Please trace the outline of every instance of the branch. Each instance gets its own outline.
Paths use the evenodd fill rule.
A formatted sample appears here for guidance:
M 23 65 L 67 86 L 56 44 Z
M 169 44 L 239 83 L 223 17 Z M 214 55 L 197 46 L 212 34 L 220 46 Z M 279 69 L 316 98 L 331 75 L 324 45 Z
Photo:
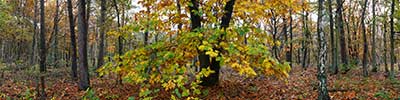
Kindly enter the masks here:
M 233 7 L 235 3 L 235 0 L 231 0 L 227 2 L 227 5 L 226 3 L 224 10 L 225 10 L 224 14 L 225 13 L 223 17 L 222 16 L 221 28 L 224 29 L 228 27 L 232 16 L 233 11 Z

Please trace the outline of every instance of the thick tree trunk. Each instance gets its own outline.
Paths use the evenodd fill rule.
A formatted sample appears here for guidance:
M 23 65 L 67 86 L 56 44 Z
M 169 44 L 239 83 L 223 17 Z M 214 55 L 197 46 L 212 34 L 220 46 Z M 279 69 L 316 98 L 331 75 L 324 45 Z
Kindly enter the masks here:
M 339 41 L 340 45 L 341 59 L 342 63 L 345 70 L 346 73 L 349 69 L 348 67 L 347 54 L 347 50 L 345 35 L 343 27 L 343 18 L 342 14 L 343 8 L 342 9 L 343 3 L 343 1 L 341 0 L 336 0 L 338 5 L 337 6 L 337 11 L 336 9 L 337 15 L 337 29 L 339 33 Z
M 41 100 L 45 100 L 46 99 L 45 86 L 45 77 L 44 75 L 46 71 L 46 54 L 45 31 L 45 11 L 44 0 L 40 0 L 40 42 L 39 40 L 40 50 L 39 54 L 40 58 L 39 60 L 40 68 L 40 88 L 41 86 L 40 94 L 40 98 Z
M 366 32 L 364 18 L 365 18 L 365 14 L 367 6 L 368 0 L 365 0 L 365 2 L 363 6 L 363 8 L 362 15 L 360 21 L 361 19 L 361 23 L 362 27 L 361 25 L 362 31 L 364 44 L 363 55 L 363 59 L 362 63 L 363 67 L 363 75 L 364 77 L 368 76 L 368 69 L 367 60 L 368 46 Z
M 216 72 L 211 74 L 207 77 L 203 77 L 202 80 L 201 78 L 202 82 L 200 85 L 206 86 L 210 86 L 217 85 L 219 80 L 219 75 L 220 65 L 219 61 L 217 61 L 215 57 L 210 58 L 210 56 L 206 55 L 204 51 L 200 51 L 199 54 L 200 66 L 201 68 L 205 68 L 210 67 L 211 71 L 212 70 Z M 199 7 L 199 2 L 198 2 L 195 0 L 191 0 L 192 5 L 189 5 L 190 14 L 191 26 L 191 31 L 196 31 L 196 29 L 201 28 L 201 19 L 199 15 L 194 13 L 193 11 L 198 11 Z M 228 1 L 224 8 L 225 12 L 226 12 L 222 18 L 221 23 L 221 29 L 225 29 L 230 26 L 229 25 L 231 18 L 233 10 L 233 7 L 235 3 L 235 0 L 232 0 Z M 214 48 L 214 50 L 218 50 L 218 48 Z M 210 60 L 211 58 L 211 62 Z
M 325 35 L 323 28 L 322 22 L 324 17 L 323 10 L 323 5 L 324 0 L 319 0 L 318 5 L 318 17 L 317 26 L 318 40 L 319 48 L 318 61 L 319 59 L 318 66 L 318 72 L 317 77 L 319 81 L 319 85 L 318 90 L 319 91 L 318 100 L 330 100 L 329 93 L 328 95 L 327 82 L 328 84 L 327 80 L 325 70 L 326 57 L 327 51 Z
M 73 15 L 72 2 L 71 0 L 67 0 L 68 6 L 68 12 L 70 32 L 71 51 L 71 66 L 72 74 L 71 74 L 73 79 L 76 80 L 77 78 L 77 56 L 76 43 L 75 26 Z
M 89 73 L 88 66 L 87 47 L 87 43 L 88 37 L 87 39 L 88 32 L 86 28 L 87 22 L 85 18 L 88 18 L 84 16 L 86 16 L 85 5 L 86 5 L 85 0 L 79 0 L 78 15 L 78 24 L 79 34 L 78 38 L 79 48 L 79 67 L 80 71 L 79 75 L 79 90 L 85 90 L 90 87 Z
M 195 30 L 201 28 L 201 19 L 199 15 L 194 13 L 194 11 L 198 11 L 199 4 L 197 0 L 191 0 L 192 5 L 189 5 L 190 14 L 191 26 L 191 30 L 192 32 L 196 32 L 198 30 Z M 210 66 L 211 68 L 210 63 L 209 56 L 205 54 L 205 52 L 204 51 L 200 51 L 199 54 L 200 68 L 206 68 Z M 207 77 L 209 77 L 214 78 L 214 80 L 210 80 L 210 78 L 204 78 L 201 80 L 206 80 L 202 82 L 201 85 L 207 86 L 214 85 L 218 83 L 218 78 L 216 78 L 215 80 L 215 75 L 211 76 L 211 75 Z M 219 72 L 214 72 L 217 74 L 219 74 Z
M 100 18 L 100 38 L 99 49 L 98 56 L 97 60 L 98 60 L 97 64 L 97 68 L 100 68 L 104 63 L 104 54 L 105 54 L 104 50 L 104 46 L 105 32 L 105 26 L 106 10 L 106 0 L 101 0 L 100 4 L 101 8 L 100 14 L 101 13 L 99 20 Z

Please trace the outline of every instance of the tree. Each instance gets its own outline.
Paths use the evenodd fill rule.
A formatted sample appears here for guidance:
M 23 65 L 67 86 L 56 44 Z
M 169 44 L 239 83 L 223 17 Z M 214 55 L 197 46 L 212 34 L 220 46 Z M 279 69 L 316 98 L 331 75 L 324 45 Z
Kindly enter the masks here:
M 294 61 L 292 63 L 293 49 L 293 25 L 292 10 L 294 8 L 291 8 L 289 14 L 290 24 L 289 22 L 290 26 L 289 24 L 290 30 L 289 31 L 290 35 L 289 38 L 290 44 L 288 45 L 290 45 L 288 54 L 287 57 L 289 63 L 290 61 L 290 66 L 292 66 Z
M 105 54 L 104 50 L 104 46 L 105 32 L 105 25 L 106 9 L 106 0 L 101 0 L 100 3 L 101 9 L 100 14 L 101 12 L 100 16 L 99 21 L 100 19 L 100 34 L 99 49 L 98 56 L 97 60 L 98 60 L 97 68 L 101 68 L 99 67 L 103 66 L 104 62 L 104 54 Z
M 118 29 L 117 28 L 118 32 L 120 27 L 121 27 L 120 18 L 120 14 L 117 2 L 116 0 L 113 0 L 113 2 L 117 15 L 116 13 L 117 21 L 117 27 Z M 118 36 L 118 55 L 120 55 L 120 57 L 123 53 L 123 38 L 121 34 Z M 118 75 L 117 84 L 122 84 L 122 80 L 120 75 Z M 119 62 L 122 62 L 122 60 L 119 56 Z M 146 39 L 145 40 L 146 42 Z
M 37 29 L 38 28 L 37 25 L 38 21 L 37 23 L 37 12 L 38 14 L 37 0 L 34 0 L 34 11 L 33 26 L 33 32 L 34 30 L 32 41 L 32 49 L 31 53 L 32 51 L 31 56 L 31 64 L 35 64 L 33 63 L 35 62 L 37 57 L 36 56 L 36 47 L 37 43 L 36 41 L 38 40 L 36 40 L 38 32 Z
M 153 89 L 162 88 L 166 91 L 188 91 L 194 95 L 198 95 L 198 88 L 199 85 L 208 86 L 217 85 L 219 76 L 219 68 L 224 65 L 236 71 L 241 75 L 250 77 L 261 74 L 266 76 L 273 75 L 280 79 L 285 79 L 288 75 L 290 68 L 288 63 L 279 61 L 271 55 L 269 47 L 272 47 L 275 41 L 271 41 L 271 36 L 265 28 L 257 27 L 265 20 L 271 20 L 271 17 L 267 15 L 273 13 L 268 9 L 275 8 L 277 16 L 288 12 L 287 5 L 293 4 L 293 12 L 298 13 L 300 6 L 295 4 L 300 2 L 283 2 L 286 4 L 274 3 L 258 2 L 229 0 L 227 1 L 212 1 L 200 2 L 197 0 L 192 0 L 188 1 L 180 0 L 180 4 L 184 5 L 190 9 L 182 9 L 180 15 L 176 10 L 177 5 L 171 1 L 143 1 L 139 2 L 145 9 L 139 11 L 130 25 L 125 26 L 120 28 L 127 30 L 133 34 L 139 36 L 142 42 L 143 33 L 148 33 L 150 39 L 155 37 L 160 33 L 169 33 L 167 34 L 160 34 L 164 37 L 157 41 L 148 41 L 152 43 L 145 45 L 139 45 L 136 49 L 128 51 L 122 55 L 113 57 L 115 62 L 109 62 L 103 67 L 99 69 L 99 75 L 109 74 L 110 71 L 121 75 L 128 82 L 136 84 L 148 83 L 149 85 L 142 86 L 140 90 L 148 90 L 153 91 Z M 112 31 L 109 36 L 115 39 L 124 32 L 119 31 Z M 179 23 L 183 24 L 180 31 L 170 29 L 176 27 Z M 194 66 L 202 68 L 200 72 L 194 72 L 192 68 Z M 239 25 L 241 20 L 251 21 L 252 24 L 243 24 Z M 245 6 L 250 4 L 261 9 L 255 10 Z M 162 84 L 155 88 L 149 87 L 156 84 Z M 199 56 L 199 61 L 193 61 L 197 56 Z M 168 16 L 168 19 L 163 18 L 159 16 Z M 170 97 L 177 96 L 173 93 Z M 230 27 L 230 25 L 235 25 L 235 27 Z M 122 62 L 118 61 L 121 57 Z M 167 39 L 175 39 L 172 41 Z
M 45 11 L 44 0 L 40 0 L 40 38 L 39 42 L 40 48 L 39 57 L 40 57 L 39 61 L 40 67 L 40 75 L 41 73 L 40 80 L 40 85 L 41 89 L 40 98 L 41 100 L 45 100 L 46 99 L 45 86 L 45 77 L 44 75 L 46 71 L 46 54 L 45 31 Z
M 386 21 L 387 17 L 388 16 L 384 16 L 383 22 L 384 20 L 383 25 L 383 32 L 382 30 L 383 34 L 383 53 L 384 51 L 383 56 L 385 57 L 383 57 L 385 72 L 388 73 L 389 73 L 389 69 L 387 65 L 388 65 L 387 62 L 387 31 L 388 33 L 387 28 L 387 19 Z
M 79 90 L 85 90 L 90 87 L 89 73 L 88 66 L 87 48 L 87 44 L 88 40 L 87 35 L 88 35 L 87 26 L 86 28 L 87 24 L 86 18 L 88 18 L 88 16 L 86 16 L 86 5 L 85 0 L 79 0 L 78 11 L 78 24 L 79 34 L 78 38 L 79 48 L 79 71 L 80 69 L 79 78 Z
M 302 66 L 304 69 L 307 68 L 307 64 L 306 66 L 308 60 L 309 60 L 310 57 L 308 57 L 309 52 L 308 51 L 308 47 L 310 43 L 309 41 L 311 41 L 311 33 L 309 29 L 308 28 L 308 15 L 309 15 L 307 11 L 306 11 L 304 7 L 303 8 L 303 14 L 304 14 L 302 18 L 303 22 L 303 31 L 304 37 L 302 38 L 305 38 L 302 43 L 303 55 L 303 59 Z M 307 5 L 306 4 L 303 0 L 303 5 Z
M 58 38 L 59 28 L 59 24 L 58 24 L 60 20 L 59 15 L 60 17 L 59 11 L 60 13 L 59 8 L 60 6 L 59 1 L 59 0 L 56 0 L 56 5 L 55 12 L 54 16 L 55 14 L 53 21 L 53 28 L 52 35 L 51 35 L 48 47 L 51 47 L 50 51 L 51 57 L 52 60 L 50 61 L 54 62 L 53 65 L 53 66 L 57 66 L 58 58 Z
M 211 71 L 212 70 L 216 72 L 209 75 L 211 76 L 205 77 L 202 80 L 202 84 L 200 85 L 209 86 L 210 86 L 218 84 L 219 76 L 220 65 L 220 61 L 217 61 L 216 57 L 211 57 L 207 55 L 206 56 L 206 52 L 202 52 L 201 54 L 200 52 L 200 60 L 201 68 L 205 68 L 210 67 Z M 224 8 L 224 10 L 225 14 L 223 16 L 221 20 L 221 29 L 224 30 L 229 27 L 229 24 L 232 16 L 234 4 L 235 4 L 235 0 L 231 0 L 227 2 Z M 222 48 L 215 48 L 213 49 L 219 50 Z M 212 59 L 210 63 L 208 63 L 209 59 Z M 192 0 L 192 3 L 197 3 L 193 1 L 195 0 Z M 195 19 L 199 19 L 200 22 L 200 17 L 198 16 L 199 17 Z M 219 40 L 218 38 L 218 42 L 222 42 Z M 197 9 L 199 8 L 194 8 Z M 200 25 L 199 23 L 198 25 Z M 192 13 L 191 14 L 192 16 Z
M 376 62 L 376 49 L 375 51 L 376 45 L 375 41 L 376 35 L 375 36 L 376 32 L 376 16 L 375 12 L 376 8 L 375 7 L 377 2 L 375 1 L 377 0 L 372 0 L 372 12 L 373 16 L 372 21 L 372 45 L 371 49 L 372 48 L 371 52 L 372 56 L 372 72 L 377 72 L 378 70 L 378 68 Z
M 70 36 L 71 52 L 70 50 L 71 54 L 70 53 L 71 57 L 71 66 L 72 74 L 71 74 L 73 79 L 77 79 L 77 56 L 76 43 L 75 26 L 73 15 L 72 3 L 71 0 L 67 0 L 68 12 L 69 24 L 70 32 Z
M 329 24 L 331 44 L 331 54 L 332 64 L 330 69 L 333 74 L 337 74 L 338 73 L 338 69 L 337 58 L 338 58 L 337 53 L 337 46 L 335 41 L 334 26 L 333 28 L 334 24 L 334 23 L 332 11 L 332 0 L 327 0 L 328 4 L 328 8 L 329 20 Z
M 364 77 L 368 76 L 368 69 L 367 60 L 368 46 L 366 33 L 365 24 L 364 19 L 365 21 L 365 15 L 367 6 L 368 0 L 365 0 L 364 4 L 363 5 L 363 9 L 361 17 L 361 23 L 362 27 L 361 25 L 362 31 L 364 44 L 363 55 L 363 59 L 362 63 L 363 67 L 363 76 L 366 76 Z
M 390 57 L 391 63 L 390 67 L 391 65 L 390 77 L 393 78 L 394 78 L 394 64 L 396 63 L 395 59 L 396 60 L 394 52 L 394 42 L 395 44 L 394 37 L 395 34 L 394 29 L 394 18 L 395 4 L 395 0 L 392 0 L 391 7 L 390 23 L 390 32 L 391 30 L 390 39 L 390 51 L 391 59 Z
M 210 67 L 211 71 L 212 70 L 216 72 L 209 75 L 211 76 L 205 77 L 202 80 L 202 84 L 200 85 L 209 86 L 210 86 L 218 84 L 219 76 L 220 65 L 219 61 L 217 61 L 215 57 L 211 57 L 208 55 L 206 55 L 206 52 L 202 51 L 204 52 L 200 52 L 199 58 L 200 62 L 200 68 L 206 68 Z M 226 29 L 229 25 L 231 19 L 234 3 L 235 5 L 235 0 L 232 0 L 228 1 L 224 8 L 225 12 L 225 13 L 221 20 L 222 21 L 220 25 L 221 25 L 221 29 Z M 196 29 L 201 27 L 201 21 L 200 16 L 199 14 L 195 14 L 195 12 L 190 12 L 191 18 L 190 16 L 190 18 L 192 22 L 191 25 L 192 31 L 195 31 Z M 198 2 L 195 0 L 191 0 L 191 3 L 194 5 L 189 5 L 189 7 L 190 11 L 198 11 Z M 211 61 L 210 63 L 210 59 L 212 59 Z
M 325 69 L 326 57 L 327 49 L 326 45 L 325 34 L 323 30 L 323 27 L 322 22 L 324 17 L 323 10 L 324 9 L 323 5 L 324 0 L 318 0 L 318 18 L 317 25 L 318 41 L 319 45 L 318 60 L 318 72 L 317 77 L 319 81 L 319 85 L 318 90 L 319 91 L 318 100 L 330 100 L 329 93 L 328 95 L 327 83 L 328 83 L 326 78 Z
M 341 0 L 336 0 L 337 2 L 337 9 L 336 11 L 337 15 L 336 19 L 337 17 L 337 28 L 339 35 L 340 50 L 341 54 L 341 59 L 343 66 L 345 70 L 346 73 L 349 69 L 348 67 L 347 54 L 347 50 L 345 35 L 343 27 L 343 18 L 342 14 L 343 8 L 342 9 L 343 3 L 343 1 Z

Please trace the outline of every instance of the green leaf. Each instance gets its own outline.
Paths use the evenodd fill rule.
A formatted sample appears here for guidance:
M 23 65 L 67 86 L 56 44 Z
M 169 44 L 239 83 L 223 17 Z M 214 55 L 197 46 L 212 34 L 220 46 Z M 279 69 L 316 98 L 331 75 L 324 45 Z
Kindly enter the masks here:
M 190 95 L 190 93 L 189 89 L 184 88 L 183 91 L 182 96 L 185 97 Z
M 175 88 L 174 93 L 179 97 L 177 98 L 181 98 L 182 97 L 181 93 L 180 93 L 178 88 Z
M 143 91 L 145 92 L 140 92 L 139 95 L 141 97 L 145 97 L 149 95 L 149 93 L 150 95 L 152 91 L 147 89 L 148 90 Z
M 242 27 L 235 30 L 240 34 L 238 35 L 243 36 L 250 31 L 248 27 Z

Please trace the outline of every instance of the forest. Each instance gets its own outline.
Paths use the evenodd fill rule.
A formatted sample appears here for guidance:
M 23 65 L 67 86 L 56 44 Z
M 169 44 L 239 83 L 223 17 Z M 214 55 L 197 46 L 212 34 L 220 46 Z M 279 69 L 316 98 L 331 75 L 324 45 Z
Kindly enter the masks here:
M 400 100 L 400 39 L 400 0 L 0 0 L 0 100 L 155 100 L 294 100 L 313 99 L 324 100 Z

